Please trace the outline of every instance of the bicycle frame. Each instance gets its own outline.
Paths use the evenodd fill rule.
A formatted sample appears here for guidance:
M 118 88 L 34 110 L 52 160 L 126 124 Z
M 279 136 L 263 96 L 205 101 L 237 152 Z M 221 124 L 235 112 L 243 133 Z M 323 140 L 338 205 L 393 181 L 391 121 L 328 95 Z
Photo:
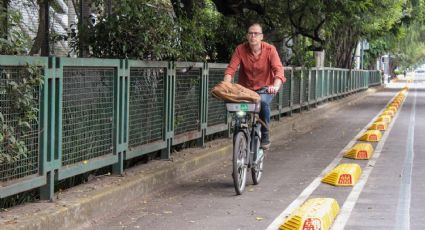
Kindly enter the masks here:
M 236 114 L 235 117 L 234 131 L 233 138 L 233 142 L 235 142 L 235 136 L 239 131 L 243 131 L 245 134 L 247 140 L 248 146 L 249 159 L 248 164 L 248 168 L 251 168 L 256 158 L 257 152 L 253 150 L 255 150 L 255 142 L 251 141 L 255 138 L 256 134 L 261 140 L 261 136 L 260 127 L 257 123 L 256 117 L 254 113 L 246 113 L 245 115 L 241 116 Z
M 259 104 L 233 103 L 228 103 L 226 105 L 228 112 L 233 112 L 235 117 L 234 121 L 233 148 L 233 177 L 236 193 L 240 196 L 245 188 L 246 180 L 246 175 L 249 168 L 250 168 L 252 175 L 254 184 L 258 184 L 260 180 L 262 172 L 264 155 L 258 155 L 261 150 L 260 147 L 261 134 L 260 130 L 261 126 L 257 121 L 257 113 L 260 111 Z

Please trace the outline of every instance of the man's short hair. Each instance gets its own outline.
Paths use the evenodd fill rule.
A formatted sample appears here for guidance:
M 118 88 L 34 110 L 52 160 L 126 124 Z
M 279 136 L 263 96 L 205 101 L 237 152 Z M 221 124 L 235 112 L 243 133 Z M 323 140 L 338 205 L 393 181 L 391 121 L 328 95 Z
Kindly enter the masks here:
M 261 23 L 257 22 L 252 22 L 252 24 L 251 22 L 247 28 L 247 31 L 250 27 L 254 26 L 258 26 L 262 29 L 260 30 L 263 31 L 263 27 L 262 27 Z

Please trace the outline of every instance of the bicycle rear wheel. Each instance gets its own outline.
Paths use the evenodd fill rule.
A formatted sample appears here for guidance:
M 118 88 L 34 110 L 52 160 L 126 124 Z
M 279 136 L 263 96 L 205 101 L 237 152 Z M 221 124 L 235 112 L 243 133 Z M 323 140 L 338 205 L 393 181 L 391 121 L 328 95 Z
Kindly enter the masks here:
M 255 163 L 254 167 L 251 168 L 251 171 L 253 183 L 255 185 L 259 184 L 260 181 L 262 176 L 264 159 L 264 153 L 262 149 L 260 149 L 260 138 L 257 136 L 256 136 L 254 141 L 254 151 L 256 151 L 256 156 Z M 260 152 L 261 150 L 261 154 Z
M 248 149 L 247 140 L 244 132 L 240 131 L 235 135 L 234 139 L 233 152 L 233 173 L 232 173 L 234 184 L 235 190 L 237 195 L 241 195 L 245 188 L 246 183 L 246 179 L 248 159 Z

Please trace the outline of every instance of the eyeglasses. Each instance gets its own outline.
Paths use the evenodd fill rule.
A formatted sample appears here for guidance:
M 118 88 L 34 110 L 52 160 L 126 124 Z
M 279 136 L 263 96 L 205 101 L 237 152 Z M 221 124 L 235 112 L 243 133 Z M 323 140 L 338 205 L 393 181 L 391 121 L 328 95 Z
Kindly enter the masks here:
M 248 36 L 253 36 L 255 37 L 261 35 L 263 34 L 260 32 L 248 32 Z

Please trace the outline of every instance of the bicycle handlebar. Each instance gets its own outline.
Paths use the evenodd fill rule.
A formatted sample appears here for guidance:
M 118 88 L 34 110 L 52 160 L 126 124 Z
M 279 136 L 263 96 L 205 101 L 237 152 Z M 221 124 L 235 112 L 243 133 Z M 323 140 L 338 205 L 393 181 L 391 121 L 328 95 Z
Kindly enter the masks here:
M 264 86 L 255 92 L 259 93 L 257 94 L 270 94 L 267 92 L 269 88 L 269 86 Z M 270 86 L 272 87 L 273 87 L 275 86 Z M 275 90 L 278 91 L 278 89 Z

